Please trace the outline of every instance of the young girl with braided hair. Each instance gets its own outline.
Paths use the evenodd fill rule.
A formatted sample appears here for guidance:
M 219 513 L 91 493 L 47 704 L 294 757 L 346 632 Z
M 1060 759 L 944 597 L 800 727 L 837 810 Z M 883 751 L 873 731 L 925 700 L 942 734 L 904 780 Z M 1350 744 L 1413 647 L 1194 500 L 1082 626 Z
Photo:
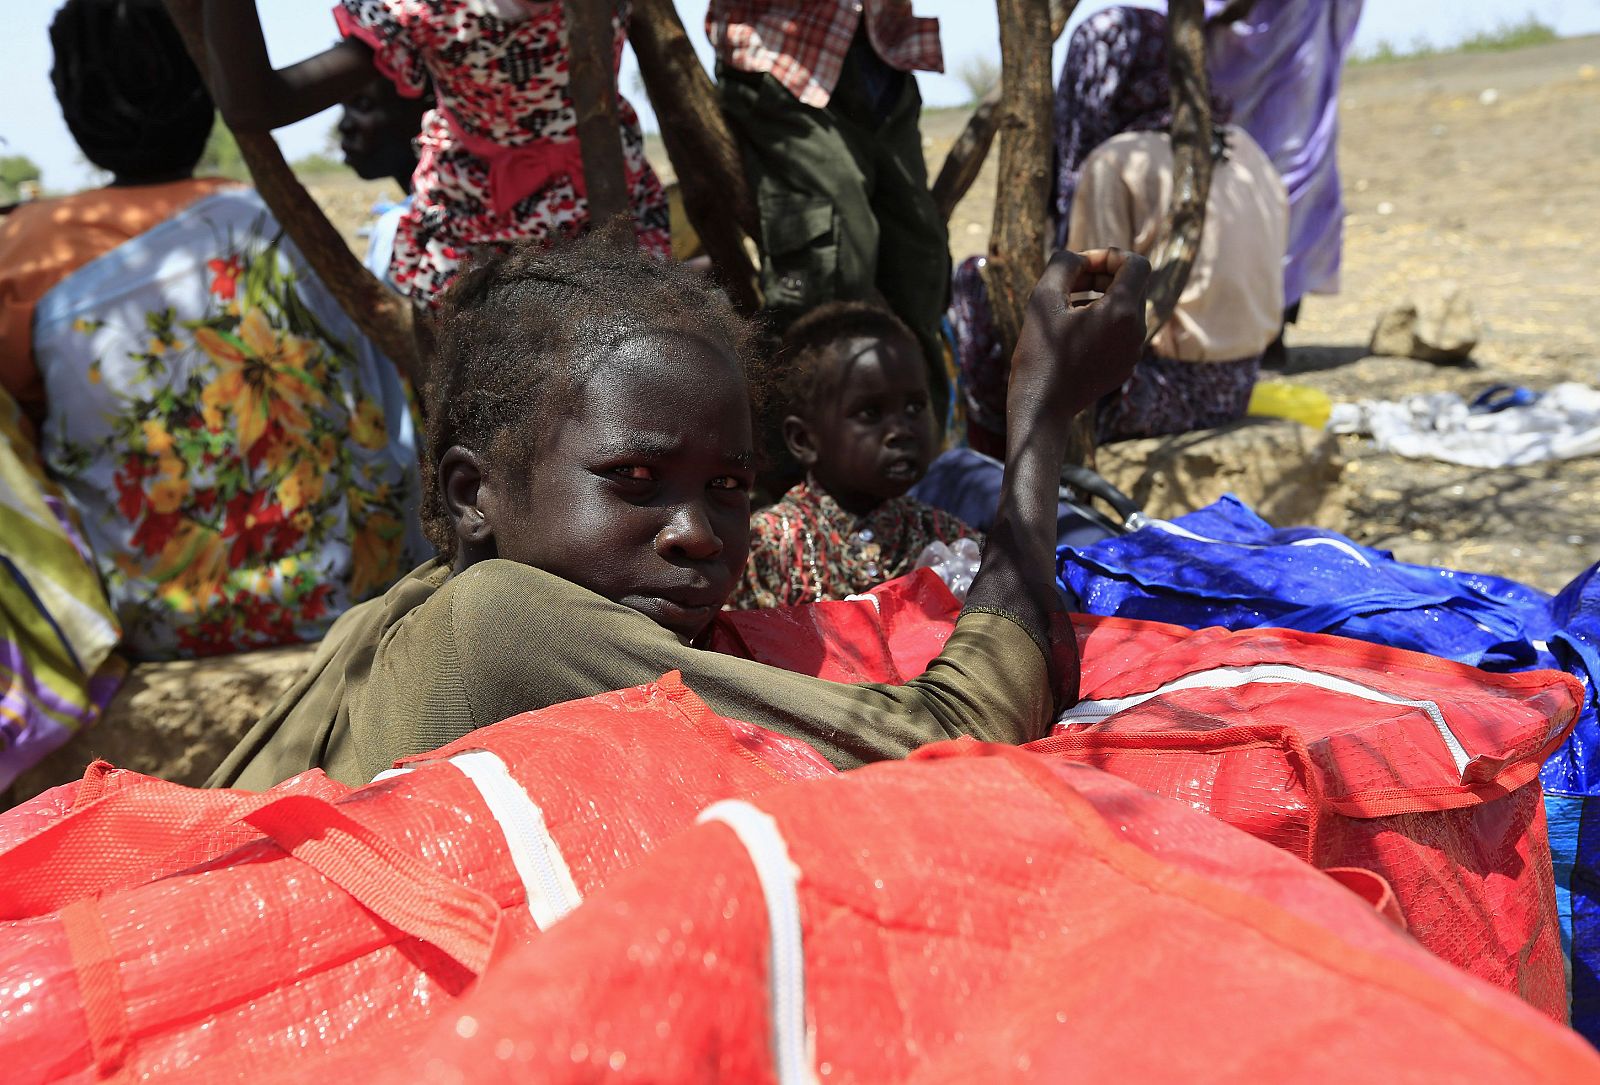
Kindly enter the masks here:
M 673 669 L 715 712 L 804 739 L 842 768 L 905 754 L 926 742 L 962 735 L 1015 744 L 1043 736 L 1062 704 L 1076 701 L 1076 647 L 1054 580 L 1057 486 L 1069 420 L 1128 374 L 1142 344 L 1143 294 L 1150 267 L 1142 257 L 1112 251 L 1056 255 L 1033 294 L 1013 369 L 1011 442 L 999 511 L 955 632 L 924 674 L 902 686 L 837 684 L 699 648 L 740 578 L 748 553 L 754 450 L 748 379 L 749 328 L 715 291 L 680 265 L 664 265 L 593 237 L 553 252 L 526 244 L 464 273 L 442 302 L 429 396 L 430 519 L 444 556 L 417 569 L 384 597 L 348 612 L 329 634 L 307 674 L 234 750 L 210 783 L 261 789 L 315 766 L 349 783 L 363 783 L 401 756 L 425 751 L 517 713 L 655 680 Z M 1105 291 L 1091 306 L 1070 307 L 1068 298 L 1079 289 Z

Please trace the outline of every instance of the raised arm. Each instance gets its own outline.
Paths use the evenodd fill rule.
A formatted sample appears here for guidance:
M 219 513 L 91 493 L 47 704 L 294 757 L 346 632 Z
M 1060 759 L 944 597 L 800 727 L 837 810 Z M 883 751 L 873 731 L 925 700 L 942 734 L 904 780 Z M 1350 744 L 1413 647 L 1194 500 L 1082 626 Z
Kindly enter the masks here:
M 1118 250 L 1097 250 L 1080 254 L 1061 252 L 1052 258 L 1030 297 L 1019 342 L 1013 357 L 1007 403 L 1007 458 L 998 513 L 984 549 L 982 565 L 967 597 L 965 612 L 996 612 L 1016 619 L 1043 648 L 1051 643 L 1051 628 L 1066 618 L 1055 584 L 1055 543 L 1059 480 L 1071 420 L 1128 379 L 1139 356 L 1144 336 L 1144 297 L 1151 266 L 1142 256 Z M 1052 675 L 1056 689 L 1076 695 L 1076 660 L 1071 674 Z M 1072 293 L 1102 290 L 1102 296 L 1087 305 L 1072 305 Z
M 237 131 L 269 131 L 309 117 L 348 98 L 373 76 L 372 52 L 360 41 L 347 39 L 321 53 L 280 70 L 273 68 L 267 51 L 254 0 L 204 0 L 205 34 L 210 57 L 211 89 L 217 105 L 229 127 Z

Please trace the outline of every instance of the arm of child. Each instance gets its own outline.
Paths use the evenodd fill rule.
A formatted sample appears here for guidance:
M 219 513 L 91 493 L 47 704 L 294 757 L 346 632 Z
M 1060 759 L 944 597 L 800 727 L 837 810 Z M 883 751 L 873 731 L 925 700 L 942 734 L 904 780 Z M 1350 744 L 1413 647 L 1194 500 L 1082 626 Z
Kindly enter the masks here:
M 1023 329 L 1013 356 L 1007 403 L 1007 457 L 996 521 L 987 536 L 982 564 L 969 592 L 963 616 L 985 612 L 1010 618 L 1029 633 L 1051 664 L 1072 672 L 1051 674 L 1051 686 L 1070 703 L 1077 698 L 1075 639 L 1065 630 L 1066 614 L 1053 580 L 1059 477 L 1072 420 L 1126 380 L 1138 360 L 1144 333 L 1144 297 L 1151 266 L 1142 256 L 1118 250 L 1097 250 L 1084 253 L 1057 252 L 1030 296 Z M 1103 295 L 1087 305 L 1073 306 L 1069 299 L 1074 292 L 1098 290 Z
M 923 675 L 903 685 L 838 683 L 784 670 L 753 661 L 689 647 L 648 617 L 540 569 L 494 558 L 459 573 L 387 631 L 345 675 L 348 733 L 333 735 L 327 746 L 347 751 L 340 778 L 363 782 L 401 756 L 422 753 L 515 714 L 653 681 L 673 669 L 717 713 L 801 738 L 841 768 L 902 756 L 930 742 L 963 736 L 1015 744 L 1045 735 L 1053 718 L 1047 659 L 1013 618 L 987 613 L 966 613 L 944 649 Z M 279 780 L 308 765 L 276 757 L 272 775 Z M 286 750 L 292 735 L 277 741 Z
M 360 89 L 374 74 L 371 49 L 358 39 L 348 38 L 321 53 L 282 69 L 274 69 L 267 51 L 254 0 L 205 0 L 204 11 L 212 94 L 228 126 L 236 131 L 265 132 L 296 122 L 340 103 Z

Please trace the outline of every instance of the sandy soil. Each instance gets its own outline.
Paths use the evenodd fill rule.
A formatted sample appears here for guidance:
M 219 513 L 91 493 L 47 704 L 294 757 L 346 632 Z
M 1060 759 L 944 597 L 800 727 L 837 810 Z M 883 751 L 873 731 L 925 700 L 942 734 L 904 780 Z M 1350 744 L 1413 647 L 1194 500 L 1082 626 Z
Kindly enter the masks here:
M 1600 384 L 1600 131 L 1600 36 L 1492 55 L 1450 56 L 1349 68 L 1342 97 L 1340 156 L 1348 209 L 1342 290 L 1338 295 L 1309 297 L 1287 339 L 1291 352 L 1286 379 L 1323 388 L 1336 399 L 1387 398 L 1420 391 L 1454 390 L 1469 394 L 1498 381 L 1543 388 L 1564 379 Z M 1500 573 L 1555 591 L 1600 555 L 1600 458 L 1489 472 L 1387 456 L 1358 438 L 1345 438 L 1347 532 L 1409 560 Z M 1470 364 L 1452 367 L 1365 355 L 1377 316 L 1415 285 L 1453 279 L 1472 291 L 1484 325 L 1484 337 Z M 951 247 L 957 260 L 984 250 L 992 218 L 996 170 L 994 156 L 951 220 Z M 352 242 L 366 208 L 394 185 L 325 177 L 311 187 Z M 966 119 L 962 110 L 928 112 L 923 125 L 930 168 L 935 169 Z

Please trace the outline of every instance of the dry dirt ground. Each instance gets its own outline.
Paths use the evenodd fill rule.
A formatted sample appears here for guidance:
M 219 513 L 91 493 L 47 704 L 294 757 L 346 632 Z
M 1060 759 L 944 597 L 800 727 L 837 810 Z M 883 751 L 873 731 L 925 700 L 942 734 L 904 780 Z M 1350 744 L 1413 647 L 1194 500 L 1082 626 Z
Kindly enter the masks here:
M 1499 381 L 1543 388 L 1564 379 L 1600 383 L 1600 36 L 1488 55 L 1453 55 L 1348 68 L 1341 98 L 1340 163 L 1348 209 L 1341 293 L 1308 298 L 1287 339 L 1291 352 L 1286 379 L 1322 388 L 1336 399 L 1388 398 L 1420 391 L 1453 390 L 1468 394 Z M 1367 544 L 1391 548 L 1402 559 L 1505 574 L 1554 592 L 1600 555 L 1600 457 L 1493 472 L 1378 454 L 1367 440 L 1346 437 L 1343 529 Z M 1454 367 L 1365 355 L 1377 315 L 1416 286 L 1446 279 L 1462 283 L 1475 297 L 1485 333 L 1471 363 Z M 957 260 L 985 249 L 995 196 L 994 155 L 951 220 L 951 247 Z M 312 187 L 351 239 L 368 205 L 394 187 L 329 177 Z M 935 170 L 966 118 L 961 109 L 927 112 L 923 127 L 930 168 Z M 651 153 L 665 167 L 658 142 Z

